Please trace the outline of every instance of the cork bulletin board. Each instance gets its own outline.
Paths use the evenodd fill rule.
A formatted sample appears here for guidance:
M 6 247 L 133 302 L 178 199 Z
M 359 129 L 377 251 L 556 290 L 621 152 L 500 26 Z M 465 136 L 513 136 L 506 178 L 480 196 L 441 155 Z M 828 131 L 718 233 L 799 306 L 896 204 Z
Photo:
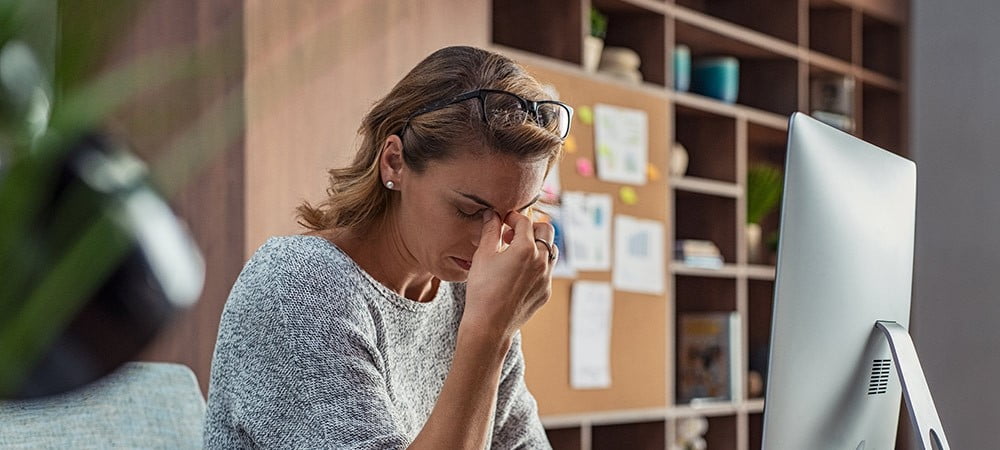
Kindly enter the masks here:
M 565 70 L 554 64 L 534 64 L 522 61 L 530 72 L 542 82 L 555 86 L 562 100 L 577 109 L 570 136 L 575 143 L 559 162 L 562 191 L 609 194 L 614 200 L 611 213 L 663 222 L 665 271 L 672 256 L 672 247 L 665 237 L 671 235 L 668 221 L 671 196 L 667 177 L 671 119 L 668 100 L 664 94 L 654 94 L 617 82 L 579 74 L 579 70 Z M 523 345 L 527 368 L 525 381 L 538 402 L 541 416 L 614 410 L 663 407 L 668 404 L 671 366 L 667 359 L 668 336 L 674 335 L 668 306 L 671 277 L 664 271 L 664 294 L 652 295 L 615 290 L 613 298 L 611 353 L 611 387 L 604 389 L 573 389 L 570 384 L 570 307 L 572 279 L 554 279 L 552 299 L 522 328 Z M 631 186 L 637 194 L 637 201 L 631 205 L 624 202 L 618 190 L 625 185 L 603 181 L 596 176 L 584 176 L 577 172 L 577 159 L 587 158 L 596 166 L 593 127 L 580 120 L 581 107 L 593 108 L 595 103 L 644 110 L 648 119 L 648 162 L 653 168 L 645 186 Z M 579 271 L 575 279 L 611 282 L 612 271 Z

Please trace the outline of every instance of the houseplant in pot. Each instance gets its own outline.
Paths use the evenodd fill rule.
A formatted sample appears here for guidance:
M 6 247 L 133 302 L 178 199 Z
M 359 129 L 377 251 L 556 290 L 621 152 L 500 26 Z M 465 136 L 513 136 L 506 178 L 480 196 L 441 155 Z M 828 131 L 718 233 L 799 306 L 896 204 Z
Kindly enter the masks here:
M 583 65 L 586 71 L 591 72 L 595 72 L 599 64 L 604 45 L 604 39 L 606 35 L 608 23 L 608 17 L 595 8 L 591 6 L 589 15 L 590 19 L 590 32 L 584 39 Z
M 141 9 L 140 2 L 105 0 L 95 22 L 75 20 L 83 7 L 77 3 L 40 0 L 27 2 L 0 2 L 0 275 L 0 398 L 27 398 L 61 393 L 92 381 L 134 357 L 177 312 L 197 301 L 204 279 L 204 263 L 184 224 L 176 217 L 150 176 L 153 170 L 131 152 L 125 136 L 107 132 L 110 116 L 141 94 L 184 78 L 203 75 L 192 47 L 151 50 L 112 65 L 102 65 L 125 27 L 121 26 Z
M 762 264 L 767 262 L 766 252 L 763 241 L 761 222 L 777 208 L 782 194 L 782 170 L 776 166 L 764 163 L 759 163 L 750 167 L 747 173 L 746 228 L 748 262 L 752 264 Z

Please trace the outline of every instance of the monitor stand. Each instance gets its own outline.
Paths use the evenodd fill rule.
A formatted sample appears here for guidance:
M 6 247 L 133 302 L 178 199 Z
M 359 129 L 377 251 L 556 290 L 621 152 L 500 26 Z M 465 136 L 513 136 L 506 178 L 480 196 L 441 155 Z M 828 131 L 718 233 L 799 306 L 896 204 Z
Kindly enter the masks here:
M 925 450 L 950 450 L 934 403 L 911 338 L 905 328 L 893 321 L 877 321 L 875 326 L 883 331 L 888 340 L 892 352 L 911 421 L 919 437 L 919 448 Z

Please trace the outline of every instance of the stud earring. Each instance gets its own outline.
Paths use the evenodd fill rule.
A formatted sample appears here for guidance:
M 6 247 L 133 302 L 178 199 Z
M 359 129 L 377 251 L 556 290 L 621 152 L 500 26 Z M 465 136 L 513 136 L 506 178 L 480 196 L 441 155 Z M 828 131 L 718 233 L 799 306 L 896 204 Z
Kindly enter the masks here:
M 385 185 L 386 187 L 387 188 L 391 190 L 394 189 L 395 185 L 393 181 L 389 180 L 391 181 L 386 181 Z

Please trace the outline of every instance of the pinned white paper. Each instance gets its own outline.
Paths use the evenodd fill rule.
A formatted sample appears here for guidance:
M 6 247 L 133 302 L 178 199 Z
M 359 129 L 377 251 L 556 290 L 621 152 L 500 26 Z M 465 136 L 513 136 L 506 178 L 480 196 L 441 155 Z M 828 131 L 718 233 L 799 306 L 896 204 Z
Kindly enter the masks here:
M 604 181 L 637 185 L 645 185 L 647 181 L 648 141 L 648 119 L 646 111 L 602 104 L 596 104 L 594 108 L 594 120 L 595 148 L 598 178 Z
M 580 270 L 605 271 L 611 269 L 611 232 L 612 196 L 605 194 L 586 194 L 579 192 L 565 191 L 562 197 L 562 210 L 565 227 L 567 247 L 566 255 L 571 267 Z
M 615 244 L 615 256 L 612 280 L 615 288 L 620 290 L 648 294 L 662 294 L 664 290 L 665 272 L 664 227 L 662 222 L 637 218 L 623 215 L 617 215 L 614 222 Z
M 570 344 L 571 374 L 570 386 L 575 389 L 598 389 L 611 387 L 610 357 L 613 293 L 611 285 L 605 282 L 577 281 L 572 285 L 571 312 L 571 340 Z

